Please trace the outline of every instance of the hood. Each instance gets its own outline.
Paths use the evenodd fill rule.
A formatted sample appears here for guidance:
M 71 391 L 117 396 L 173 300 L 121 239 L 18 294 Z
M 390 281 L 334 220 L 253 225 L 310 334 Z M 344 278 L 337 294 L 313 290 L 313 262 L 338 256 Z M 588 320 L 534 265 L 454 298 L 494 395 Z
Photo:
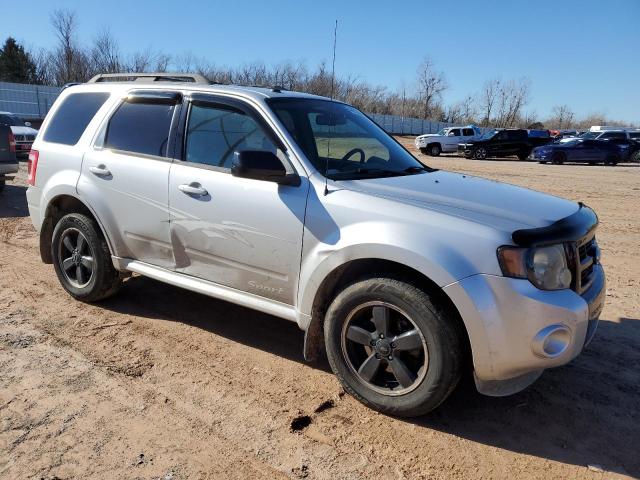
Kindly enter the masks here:
M 11 126 L 12 133 L 15 135 L 37 135 L 38 131 L 38 130 L 25 126 Z
M 339 182 L 342 187 L 368 194 L 383 197 L 483 224 L 510 234 L 517 229 L 532 228 L 546 226 L 577 211 L 579 207 L 577 203 L 564 199 L 513 185 L 462 174 L 443 171 L 396 177 Z
M 420 135 L 416 138 L 423 138 L 436 137 L 440 135 L 436 134 L 422 134 L 424 135 Z

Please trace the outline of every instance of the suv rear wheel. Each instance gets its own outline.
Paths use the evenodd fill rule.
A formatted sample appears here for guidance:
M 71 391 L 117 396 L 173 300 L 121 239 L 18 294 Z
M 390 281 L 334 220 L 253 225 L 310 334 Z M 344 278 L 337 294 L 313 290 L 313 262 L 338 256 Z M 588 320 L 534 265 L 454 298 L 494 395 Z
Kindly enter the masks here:
M 118 271 L 113 266 L 108 246 L 96 222 L 87 216 L 76 213 L 71 213 L 61 218 L 54 229 L 52 241 L 52 256 L 55 270 L 60 282 L 67 292 L 77 299 L 86 302 L 92 302 L 104 299 L 116 293 L 121 283 L 121 277 Z
M 4 190 L 6 181 L 4 177 L 0 177 L 0 192 L 2 192 Z
M 387 414 L 406 417 L 422 415 L 434 409 L 444 401 L 456 386 L 461 376 L 462 360 L 462 343 L 455 321 L 423 291 L 409 283 L 390 278 L 369 278 L 357 282 L 344 289 L 334 300 L 327 311 L 324 328 L 327 356 L 333 371 L 347 392 L 366 405 Z

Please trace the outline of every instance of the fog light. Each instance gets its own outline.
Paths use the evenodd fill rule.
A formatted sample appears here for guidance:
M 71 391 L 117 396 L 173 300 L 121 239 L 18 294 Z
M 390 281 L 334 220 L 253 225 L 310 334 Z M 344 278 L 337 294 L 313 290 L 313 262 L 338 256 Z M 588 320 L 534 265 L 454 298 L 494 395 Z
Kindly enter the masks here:
M 541 357 L 548 358 L 553 358 L 559 356 L 567 350 L 571 341 L 571 333 L 569 329 L 563 325 L 553 325 L 543 328 L 534 338 L 532 344 L 532 349 L 535 354 Z

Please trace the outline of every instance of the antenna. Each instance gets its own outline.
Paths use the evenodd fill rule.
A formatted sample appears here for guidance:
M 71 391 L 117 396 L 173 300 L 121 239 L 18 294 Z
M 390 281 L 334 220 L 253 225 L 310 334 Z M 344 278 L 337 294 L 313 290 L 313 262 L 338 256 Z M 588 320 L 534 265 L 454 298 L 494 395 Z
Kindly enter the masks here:
M 336 18 L 335 22 L 334 33 L 333 52 L 332 69 L 331 88 L 331 92 L 330 97 L 332 101 L 334 96 L 335 78 L 335 65 L 336 53 L 337 35 L 338 21 Z M 330 136 L 327 143 L 327 154 L 325 164 L 325 173 L 324 171 L 325 181 L 324 196 L 328 195 L 328 179 L 327 175 L 329 166 L 329 154 L 331 138 Z

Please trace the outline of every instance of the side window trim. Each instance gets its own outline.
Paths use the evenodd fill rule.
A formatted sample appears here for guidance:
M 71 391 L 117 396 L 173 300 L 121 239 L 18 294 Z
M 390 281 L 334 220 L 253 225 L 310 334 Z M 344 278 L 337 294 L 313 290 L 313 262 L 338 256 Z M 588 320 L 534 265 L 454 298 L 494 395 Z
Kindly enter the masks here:
M 231 168 L 222 167 L 200 163 L 186 161 L 186 131 L 192 106 L 198 106 L 214 108 L 220 108 L 228 110 L 234 110 L 248 116 L 254 120 L 274 144 L 285 155 L 278 155 L 278 156 L 289 172 L 296 173 L 296 169 L 286 155 L 287 148 L 277 134 L 256 109 L 247 103 L 239 99 L 224 97 L 215 94 L 193 93 L 184 97 L 183 102 L 183 106 L 176 129 L 173 154 L 173 160 L 195 168 L 201 168 L 230 174 Z
M 93 143 L 93 149 L 98 150 L 102 150 L 107 149 L 115 153 L 146 159 L 168 162 L 172 162 L 172 153 L 175 148 L 175 133 L 183 110 L 184 98 L 182 92 L 177 91 L 149 90 L 134 90 L 129 92 L 117 102 L 105 117 L 104 122 L 99 129 Z M 110 148 L 104 146 L 111 120 L 119 110 L 121 106 L 126 103 L 138 103 L 174 105 L 174 109 L 169 127 L 167 145 L 164 156 L 158 155 L 152 155 L 140 152 Z

